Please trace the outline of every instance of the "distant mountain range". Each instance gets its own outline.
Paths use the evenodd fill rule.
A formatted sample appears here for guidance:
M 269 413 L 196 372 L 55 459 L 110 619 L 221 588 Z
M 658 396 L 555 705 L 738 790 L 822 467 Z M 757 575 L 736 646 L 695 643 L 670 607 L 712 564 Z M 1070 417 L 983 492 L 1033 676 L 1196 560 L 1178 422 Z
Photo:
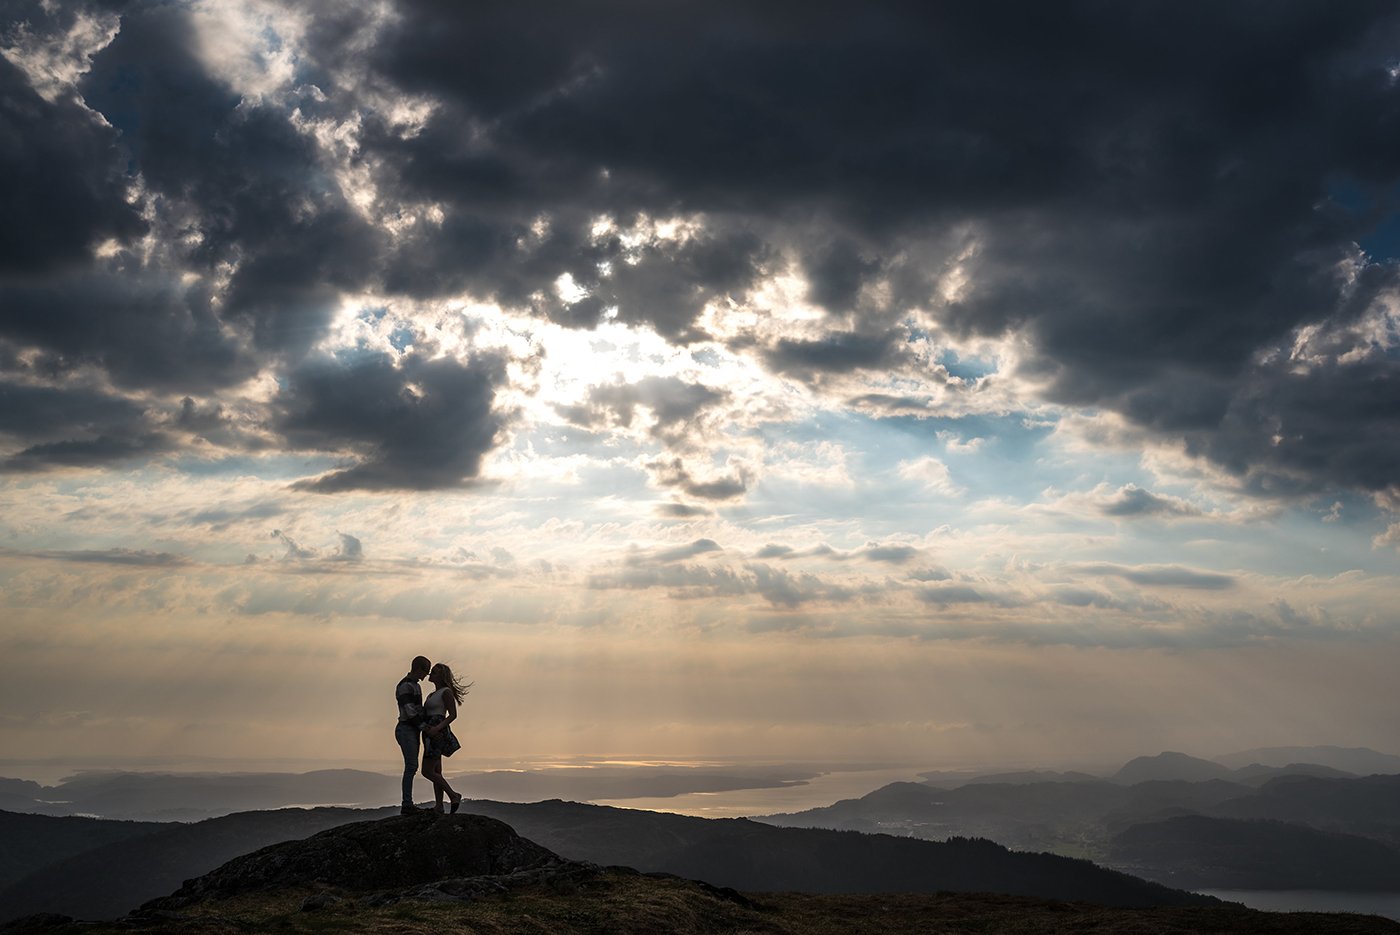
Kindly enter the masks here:
M 1256 763 L 1268 766 L 1281 767 L 1296 763 L 1315 763 L 1358 775 L 1387 774 L 1400 774 L 1400 756 L 1378 752 L 1368 748 L 1345 748 L 1334 746 L 1291 747 L 1285 746 L 1258 748 L 1215 757 L 1215 761 L 1230 768 L 1237 769 Z
M 331 769 L 302 773 L 174 773 L 101 770 L 79 772 L 50 787 L 26 780 L 0 778 L 0 809 L 46 815 L 79 815 L 149 821 L 194 821 L 241 811 L 313 806 L 372 807 L 397 800 L 399 776 L 354 769 Z M 719 766 L 597 766 L 454 774 L 454 781 L 480 799 L 520 802 L 560 799 L 582 801 L 659 798 L 688 793 L 788 787 L 805 784 L 824 770 L 838 769 L 834 764 L 747 765 Z M 1263 749 L 1207 760 L 1176 752 L 1138 758 L 1100 777 L 1084 771 L 1016 770 L 930 772 L 921 774 L 928 785 L 951 789 L 970 784 L 1028 784 L 1050 782 L 1086 782 L 1105 779 L 1129 785 L 1148 780 L 1200 781 L 1213 778 L 1256 786 L 1278 775 L 1348 776 L 1400 772 L 1400 757 L 1362 748 L 1296 747 Z
M 194 821 L 240 811 L 316 806 L 371 807 L 398 800 L 400 775 L 352 769 L 329 769 L 302 773 L 183 773 L 98 770 L 80 772 L 50 787 L 26 780 L 0 778 L 0 809 L 50 815 L 86 815 L 137 820 Z M 662 766 L 599 766 L 526 770 L 500 770 L 454 774 L 453 781 L 478 797 L 506 801 L 537 801 L 556 798 L 584 801 L 669 797 L 694 792 L 707 793 L 803 785 L 819 774 L 812 765 Z
M 1116 782 L 1131 784 L 1153 780 L 1200 782 L 1217 779 L 1260 785 L 1269 780 L 1281 776 L 1307 776 L 1325 778 L 1346 778 L 1386 771 L 1378 770 L 1349 771 L 1316 761 L 1289 761 L 1281 765 L 1272 765 L 1253 760 L 1233 768 L 1216 761 L 1206 760 L 1175 752 L 1164 752 L 1155 756 L 1138 757 L 1124 765 L 1112 778 Z M 1388 772 L 1400 774 L 1400 759 L 1369 751 L 1369 761 L 1361 757 L 1345 758 L 1325 756 L 1326 750 L 1335 748 L 1298 748 L 1298 752 L 1320 754 L 1334 762 L 1340 759 L 1355 763 L 1369 762 L 1378 763 L 1391 759 L 1396 761 L 1396 767 Z
M 1135 758 L 1117 770 L 1087 771 L 1057 771 L 1038 769 L 1010 770 L 936 770 L 919 774 L 926 784 L 943 788 L 955 788 L 972 783 L 1024 784 L 1039 782 L 1078 782 L 1096 779 L 1109 779 L 1130 784 L 1153 779 L 1199 781 L 1215 778 L 1258 783 L 1275 775 L 1298 774 L 1341 777 L 1380 774 L 1400 774 L 1400 756 L 1378 752 L 1367 748 L 1324 746 L 1263 747 L 1207 759 L 1176 752 L 1168 752 Z

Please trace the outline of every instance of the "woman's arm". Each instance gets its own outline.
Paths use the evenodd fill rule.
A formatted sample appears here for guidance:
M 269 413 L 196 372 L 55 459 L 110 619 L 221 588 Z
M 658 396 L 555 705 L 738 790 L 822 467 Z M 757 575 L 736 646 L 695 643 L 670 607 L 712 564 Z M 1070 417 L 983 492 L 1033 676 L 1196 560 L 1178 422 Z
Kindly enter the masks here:
M 455 720 L 457 716 L 457 703 L 454 694 L 449 690 L 444 696 L 444 700 L 446 704 L 446 716 L 439 726 L 445 727 Z

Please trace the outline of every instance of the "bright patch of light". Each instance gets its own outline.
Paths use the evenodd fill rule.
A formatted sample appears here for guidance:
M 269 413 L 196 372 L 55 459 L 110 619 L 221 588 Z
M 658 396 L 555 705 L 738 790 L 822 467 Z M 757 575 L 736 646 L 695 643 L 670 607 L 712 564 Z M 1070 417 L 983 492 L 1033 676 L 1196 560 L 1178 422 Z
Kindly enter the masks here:
M 29 23 L 22 22 L 12 28 L 5 37 L 10 43 L 0 48 L 0 55 L 25 73 L 35 91 L 48 102 L 54 102 L 63 94 L 71 93 L 76 83 L 90 68 L 92 57 L 111 43 L 120 30 L 120 17 L 112 12 L 106 14 L 84 11 L 76 14 L 72 25 L 64 34 L 42 35 L 34 33 Z
M 309 17 L 286 5 L 269 3 L 264 0 L 198 0 L 191 9 L 191 21 L 194 28 L 196 52 L 209 72 L 248 100 L 256 101 L 292 88 L 299 60 L 297 48 L 309 24 Z
M 588 290 L 578 284 L 571 273 L 566 272 L 557 277 L 554 283 L 555 291 L 560 300 L 567 305 L 575 304 L 590 295 Z

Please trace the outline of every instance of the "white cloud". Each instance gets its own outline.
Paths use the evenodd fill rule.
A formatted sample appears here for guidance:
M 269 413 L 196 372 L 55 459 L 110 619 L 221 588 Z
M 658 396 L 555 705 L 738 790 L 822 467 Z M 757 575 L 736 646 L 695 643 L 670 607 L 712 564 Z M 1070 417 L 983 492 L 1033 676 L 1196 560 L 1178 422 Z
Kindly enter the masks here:
M 897 474 L 903 478 L 920 484 L 927 490 L 946 496 L 954 496 L 962 492 L 962 488 L 953 482 L 949 469 L 942 461 L 932 456 L 924 456 L 919 458 L 899 462 L 896 466 Z

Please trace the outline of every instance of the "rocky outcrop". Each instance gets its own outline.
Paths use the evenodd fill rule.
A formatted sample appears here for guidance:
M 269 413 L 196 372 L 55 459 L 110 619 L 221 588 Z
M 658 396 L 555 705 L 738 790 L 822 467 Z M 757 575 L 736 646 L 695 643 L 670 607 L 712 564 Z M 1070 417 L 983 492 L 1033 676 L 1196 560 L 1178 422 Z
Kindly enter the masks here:
M 254 891 L 315 884 L 353 891 L 381 891 L 416 887 L 451 879 L 503 877 L 532 871 L 562 870 L 573 864 L 519 835 L 504 822 L 478 815 L 438 815 L 425 811 L 418 814 L 349 824 L 324 831 L 305 839 L 276 844 L 234 859 L 206 875 L 188 881 L 173 894 L 146 904 L 144 911 L 177 909 L 189 903 Z

